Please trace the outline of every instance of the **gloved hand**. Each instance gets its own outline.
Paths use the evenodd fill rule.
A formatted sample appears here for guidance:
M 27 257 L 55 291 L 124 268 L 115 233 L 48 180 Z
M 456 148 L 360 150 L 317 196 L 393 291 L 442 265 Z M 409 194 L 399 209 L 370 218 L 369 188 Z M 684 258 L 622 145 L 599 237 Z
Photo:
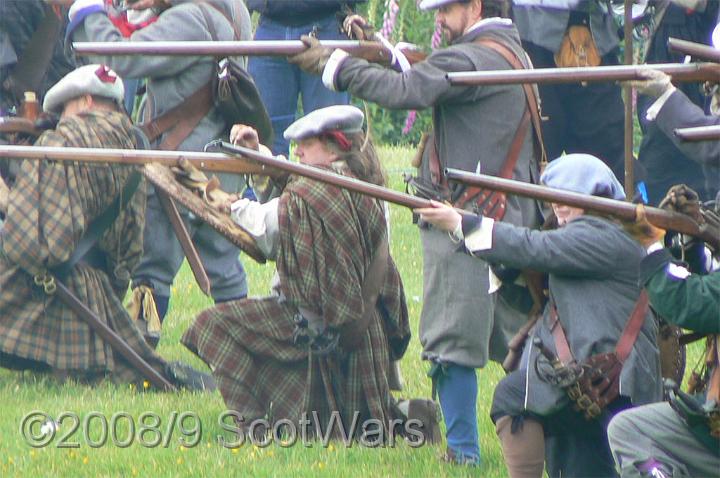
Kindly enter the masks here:
M 672 88 L 672 85 L 670 76 L 659 70 L 648 70 L 639 72 L 639 76 L 645 78 L 645 80 L 632 81 L 631 85 L 636 89 L 638 93 L 657 98 L 663 95 L 668 89 Z
M 646 248 L 655 243 L 662 241 L 665 235 L 666 231 L 651 224 L 647 219 L 644 205 L 638 204 L 636 207 L 636 220 L 633 222 L 623 222 L 624 229 L 637 241 Z
M 220 189 L 220 182 L 216 175 L 209 179 L 204 173 L 193 165 L 186 158 L 181 158 L 176 166 L 171 167 L 172 172 L 174 173 L 177 180 L 186 187 L 205 200 L 210 206 L 222 211 L 227 209 L 227 205 L 230 201 L 228 193 Z
M 698 194 L 693 189 L 681 183 L 670 188 L 664 199 L 659 203 L 659 208 L 688 215 L 699 224 L 704 223 L 704 219 L 700 213 L 701 206 Z
M 329 58 L 333 52 L 333 49 L 321 45 L 319 39 L 306 35 L 302 35 L 301 40 L 308 48 L 302 52 L 292 56 L 288 57 L 288 62 L 296 65 L 301 69 L 309 74 L 322 75 L 324 68 L 327 63 Z
M 347 16 L 346 16 L 342 23 L 342 29 L 350 39 L 359 40 L 372 40 L 375 34 L 374 28 L 360 15 L 356 14 L 352 14 Z

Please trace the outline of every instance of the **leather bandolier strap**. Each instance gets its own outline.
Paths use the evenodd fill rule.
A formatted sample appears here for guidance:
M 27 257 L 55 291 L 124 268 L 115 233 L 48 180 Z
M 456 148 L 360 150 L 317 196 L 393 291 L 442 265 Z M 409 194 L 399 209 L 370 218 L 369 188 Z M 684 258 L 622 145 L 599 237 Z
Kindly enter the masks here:
M 532 122 L 534 133 L 534 152 L 538 164 L 545 162 L 546 158 L 540 120 L 540 112 L 536 92 L 532 85 L 524 83 L 523 88 L 526 100 L 526 107 L 510 146 L 505 160 L 498 176 L 507 179 L 511 179 L 525 139 L 530 123 Z M 489 191 L 474 187 L 467 187 L 455 203 L 456 207 L 464 208 L 469 202 L 474 200 L 484 215 L 499 220 L 505 215 L 506 197 L 504 193 Z M 526 67 L 514 51 L 502 43 L 489 39 L 481 39 L 475 42 L 496 52 L 514 69 L 525 69 Z M 445 182 L 441 170 L 435 142 L 433 137 L 429 166 L 432 180 L 441 184 Z
M 645 315 L 648 309 L 648 298 L 647 293 L 644 289 L 640 294 L 635 304 L 634 308 L 616 345 L 614 352 L 621 363 L 624 363 L 630 353 L 644 322 Z M 555 303 L 552 300 L 551 305 L 552 333 L 558 357 L 564 366 L 576 361 L 574 357 L 559 319 Z
M 174 108 L 155 119 L 140 126 L 151 142 L 155 141 L 158 137 L 167 132 L 167 136 L 163 140 L 158 149 L 165 150 L 176 150 L 179 146 L 192 132 L 199 123 L 209 112 L 215 103 L 215 79 L 211 78 L 209 82 L 196 91 L 186 100 Z M 212 8 L 224 16 L 233 28 L 235 41 L 239 39 L 239 33 L 235 24 L 225 11 L 210 3 L 203 2 L 198 4 L 208 27 L 212 40 L 218 40 L 214 25 L 207 13 L 206 7 Z
M 602 413 L 602 409 L 618 397 L 620 376 L 624 362 L 629 357 L 643 324 L 648 308 L 648 297 L 644 289 L 638 297 L 633 310 L 616 345 L 614 352 L 599 354 L 588 357 L 580 364 L 576 362 L 559 319 L 554 301 L 550 305 L 552 323 L 551 328 L 558 358 L 563 366 L 582 366 L 582 373 L 578 376 L 577 380 L 566 388 L 568 395 L 575 403 L 578 410 L 583 412 L 587 419 L 597 418 Z
M 363 302 L 363 314 L 360 320 L 346 325 L 341 331 L 341 335 L 340 342 L 345 350 L 353 350 L 358 348 L 361 344 L 365 333 L 377 309 L 377 303 L 380 291 L 385 283 L 385 279 L 387 274 L 389 255 L 387 236 L 384 236 L 375 253 L 361 287 L 361 291 Z
M 210 81 L 194 93 L 186 100 L 167 112 L 151 121 L 147 121 L 139 126 L 146 135 L 149 141 L 153 142 L 162 135 L 167 133 L 157 149 L 164 150 L 176 150 L 180 145 L 192 132 L 209 111 L 214 103 L 213 91 L 212 89 L 213 83 Z M 148 114 L 151 108 L 147 108 Z

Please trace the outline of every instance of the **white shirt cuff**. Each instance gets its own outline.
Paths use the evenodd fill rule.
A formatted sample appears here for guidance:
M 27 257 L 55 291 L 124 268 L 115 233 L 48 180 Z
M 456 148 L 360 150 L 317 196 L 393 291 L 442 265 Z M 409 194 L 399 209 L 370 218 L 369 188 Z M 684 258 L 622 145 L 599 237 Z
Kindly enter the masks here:
M 323 84 L 332 91 L 338 91 L 335 82 L 338 71 L 343 61 L 350 55 L 346 52 L 337 48 L 331 55 L 328 60 L 323 71 L 322 78 Z
M 658 241 L 649 246 L 646 250 L 648 255 L 656 251 L 660 250 L 664 248 L 664 244 L 662 242 Z
M 492 233 L 494 225 L 494 219 L 487 217 L 482 217 L 480 227 L 471 232 L 465 239 L 465 243 L 466 247 L 470 252 L 484 250 L 492 249 Z
M 676 87 L 671 86 L 649 107 L 646 113 L 646 119 L 649 121 L 654 121 L 664 105 L 672 94 L 676 91 Z

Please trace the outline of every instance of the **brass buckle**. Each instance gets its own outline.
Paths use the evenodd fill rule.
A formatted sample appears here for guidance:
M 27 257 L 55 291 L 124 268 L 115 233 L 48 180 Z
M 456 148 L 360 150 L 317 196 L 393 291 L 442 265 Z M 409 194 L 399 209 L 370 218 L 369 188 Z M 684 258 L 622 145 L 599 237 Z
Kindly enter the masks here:
M 55 283 L 55 278 L 51 275 L 46 272 L 41 274 L 35 275 L 33 279 L 35 284 L 43 289 L 47 295 L 53 295 L 56 291 L 57 287 Z

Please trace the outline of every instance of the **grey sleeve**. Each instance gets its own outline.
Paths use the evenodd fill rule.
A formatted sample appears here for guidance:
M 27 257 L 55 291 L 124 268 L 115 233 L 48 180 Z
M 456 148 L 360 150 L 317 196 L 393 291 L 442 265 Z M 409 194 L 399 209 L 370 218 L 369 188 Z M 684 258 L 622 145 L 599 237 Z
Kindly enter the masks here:
M 682 91 L 677 90 L 667 100 L 656 117 L 656 122 L 658 126 L 686 156 L 700 164 L 720 167 L 720 142 L 714 141 L 685 142 L 676 137 L 673 131 L 677 128 L 707 126 L 720 124 L 720 117 L 706 115 L 703 110 L 689 100 Z
M 612 250 L 617 251 L 621 232 L 612 230 L 608 227 L 595 227 L 585 219 L 580 218 L 559 229 L 550 231 L 539 231 L 500 222 L 494 222 L 493 229 L 492 248 L 484 251 L 470 251 L 475 255 L 482 257 L 491 262 L 499 262 L 519 269 L 528 268 L 559 275 L 601 279 L 610 277 L 617 266 L 619 258 Z
M 94 13 L 87 16 L 82 24 L 72 32 L 72 41 L 114 42 L 159 41 L 210 41 L 211 37 L 202 14 L 197 6 L 190 4 L 183 4 L 169 9 L 159 16 L 157 21 L 125 38 L 104 13 Z M 202 57 L 164 56 L 94 56 L 86 57 L 90 63 L 102 63 L 108 65 L 122 77 L 135 78 L 175 76 L 200 61 L 207 61 Z
M 434 52 L 424 61 L 414 64 L 411 69 L 405 72 L 398 72 L 366 61 L 362 59 L 349 57 L 344 60 L 340 67 L 336 81 L 339 89 L 348 91 L 354 96 L 377 103 L 384 107 L 394 109 L 424 109 L 441 102 L 449 102 L 455 100 L 471 101 L 480 88 L 451 86 L 445 74 L 450 71 L 473 71 L 475 67 L 470 59 L 463 54 L 449 48 Z

